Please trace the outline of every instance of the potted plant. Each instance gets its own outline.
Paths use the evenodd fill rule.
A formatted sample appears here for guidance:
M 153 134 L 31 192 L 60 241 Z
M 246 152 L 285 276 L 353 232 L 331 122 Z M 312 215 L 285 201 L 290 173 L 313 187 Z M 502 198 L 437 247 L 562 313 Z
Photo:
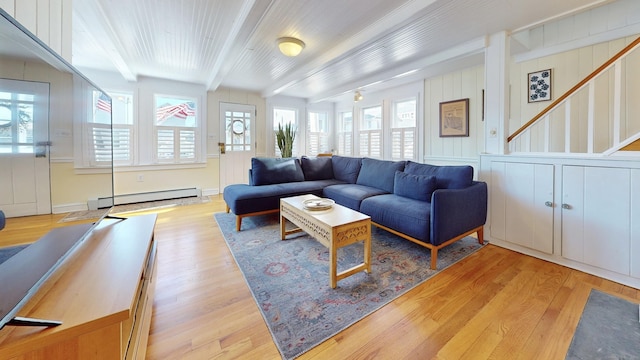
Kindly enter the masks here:
M 284 127 L 280 124 L 278 124 L 278 129 L 276 132 L 276 142 L 279 149 L 281 153 L 282 158 L 292 157 L 292 152 L 293 144 L 295 139 L 296 131 L 291 123 L 287 123 Z

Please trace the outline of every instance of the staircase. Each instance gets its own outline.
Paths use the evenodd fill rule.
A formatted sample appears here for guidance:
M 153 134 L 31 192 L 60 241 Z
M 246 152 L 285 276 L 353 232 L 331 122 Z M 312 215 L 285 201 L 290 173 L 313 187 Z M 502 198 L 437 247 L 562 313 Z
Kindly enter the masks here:
M 541 153 L 584 154 L 608 156 L 625 154 L 640 154 L 640 125 L 640 102 L 635 96 L 640 93 L 640 50 L 640 36 L 565 93 L 507 138 L 510 154 L 527 153 Z

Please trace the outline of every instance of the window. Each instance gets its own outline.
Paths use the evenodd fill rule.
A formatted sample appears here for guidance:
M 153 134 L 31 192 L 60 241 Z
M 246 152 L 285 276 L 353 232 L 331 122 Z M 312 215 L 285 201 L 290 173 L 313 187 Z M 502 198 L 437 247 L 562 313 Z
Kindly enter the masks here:
M 339 112 L 337 139 L 338 146 L 337 153 L 344 156 L 351 156 L 353 147 L 353 112 L 351 111 Z
M 393 102 L 393 108 L 391 126 L 391 160 L 397 161 L 400 160 L 417 160 L 416 141 L 417 126 L 416 117 L 416 98 L 397 101 Z
M 225 147 L 227 151 L 250 151 L 252 146 L 251 125 L 252 114 L 248 111 L 230 110 L 224 110 L 225 126 Z
M 375 158 L 382 158 L 382 106 L 375 106 L 362 109 L 362 115 L 360 120 L 359 135 L 359 156 Z
M 307 155 L 314 156 L 320 153 L 327 153 L 331 151 L 329 147 L 329 129 L 328 112 L 309 112 L 309 117 L 307 127 Z
M 88 119 L 88 130 L 91 143 L 90 149 L 91 153 L 90 162 L 92 166 L 104 166 L 111 165 L 112 155 L 112 138 L 111 125 L 112 119 L 111 115 L 112 109 L 112 103 L 110 98 L 100 91 L 91 91 L 92 97 L 92 115 Z
M 294 109 L 278 108 L 274 108 L 273 115 L 273 125 L 274 135 L 277 130 L 279 125 L 280 125 L 284 128 L 286 124 L 292 124 L 297 133 L 298 126 L 297 115 L 297 111 Z M 292 156 L 297 156 L 297 150 L 298 136 L 294 140 L 292 152 Z M 277 143 L 274 138 L 275 152 L 276 156 L 281 156 L 280 150 L 277 145 Z
M 129 93 L 112 93 L 112 125 L 113 147 L 113 159 L 116 164 L 121 165 L 133 165 L 134 139 L 133 100 L 133 95 Z
M 33 132 L 34 121 L 33 121 L 35 97 L 33 94 L 18 92 L 0 92 L 0 153 L 34 153 Z
M 155 111 L 156 117 L 155 121 L 156 161 L 160 163 L 170 163 L 193 162 L 196 160 L 196 139 L 198 139 L 199 132 L 197 116 L 196 100 L 191 98 L 180 98 L 178 97 L 155 95 Z

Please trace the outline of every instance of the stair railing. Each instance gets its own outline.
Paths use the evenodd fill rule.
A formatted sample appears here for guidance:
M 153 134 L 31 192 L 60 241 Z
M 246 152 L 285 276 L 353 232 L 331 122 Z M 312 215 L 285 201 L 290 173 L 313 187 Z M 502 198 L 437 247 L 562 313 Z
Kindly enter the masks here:
M 640 46 L 640 36 L 628 45 L 562 95 L 507 138 L 509 145 L 510 152 L 528 152 L 595 153 L 600 153 L 609 155 L 626 146 L 633 138 L 640 139 L 640 132 L 621 140 L 621 100 L 623 92 L 623 67 L 622 60 L 630 54 Z M 596 137 L 596 82 L 599 76 L 608 73 L 609 69 L 613 69 L 613 104 L 610 104 L 613 110 L 611 125 L 606 126 L 612 135 L 603 140 L 603 136 Z M 572 112 L 572 99 L 581 94 L 586 88 L 587 109 L 580 109 L 580 100 L 576 101 L 578 110 L 585 110 L 586 116 Z M 586 120 L 586 139 L 582 138 L 575 142 L 575 136 L 571 132 L 576 130 L 575 117 L 579 118 L 578 125 Z M 552 123 L 552 118 L 564 119 L 564 126 Z M 537 131 L 532 135 L 532 129 L 542 123 L 542 129 Z M 564 136 L 551 133 L 553 129 L 559 129 L 558 133 L 564 132 Z M 564 107 L 564 112 L 556 116 L 554 112 L 560 110 Z M 572 130 L 572 116 L 574 114 L 574 121 Z M 627 68 L 632 65 L 627 62 Z M 640 121 L 639 115 L 636 121 Z M 577 129 L 583 132 L 585 129 Z

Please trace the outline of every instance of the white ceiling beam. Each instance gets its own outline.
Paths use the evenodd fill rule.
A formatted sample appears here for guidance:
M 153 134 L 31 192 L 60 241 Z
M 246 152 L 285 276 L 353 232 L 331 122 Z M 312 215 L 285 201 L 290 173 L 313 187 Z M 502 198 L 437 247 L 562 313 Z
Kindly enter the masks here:
M 270 97 L 296 84 L 309 78 L 322 69 L 325 69 L 349 56 L 354 50 L 363 46 L 378 38 L 395 30 L 400 26 L 405 24 L 411 19 L 418 17 L 421 12 L 437 1 L 435 0 L 411 0 L 395 9 L 387 15 L 365 27 L 360 31 L 354 35 L 338 44 L 323 54 L 314 58 L 309 62 L 300 67 L 298 71 L 293 71 L 283 78 L 267 88 L 262 93 L 262 97 Z
M 238 41 L 238 36 L 243 27 L 246 25 L 247 19 L 253 7 L 257 6 L 255 0 L 244 0 L 240 11 L 233 22 L 233 26 L 230 30 L 226 38 L 221 51 L 217 56 L 213 67 L 210 72 L 209 78 L 205 84 L 208 90 L 215 91 L 221 83 L 229 69 L 222 69 L 224 62 L 227 60 L 233 45 Z M 259 5 L 263 6 L 268 2 L 261 1 Z M 271 6 L 274 1 L 271 1 L 267 7 Z M 259 11 L 258 13 L 263 13 L 263 11 Z
M 312 103 L 326 100 L 330 98 L 338 97 L 342 94 L 359 89 L 365 88 L 370 84 L 375 84 L 386 83 L 394 80 L 404 74 L 410 79 L 414 79 L 418 76 L 422 77 L 428 73 L 429 68 L 438 65 L 469 57 L 473 55 L 483 53 L 487 45 L 487 37 L 481 37 L 474 40 L 418 60 L 381 72 L 366 77 L 353 82 L 342 84 L 329 91 L 324 92 L 308 99 L 308 103 Z M 483 57 L 477 58 L 482 62 Z
M 75 20 L 79 23 L 86 29 L 91 29 L 91 31 L 87 31 L 88 35 L 96 46 L 103 48 L 108 55 L 110 60 L 121 75 L 128 81 L 137 81 L 137 75 L 133 72 L 121 54 L 125 53 L 124 48 L 120 42 L 113 28 L 107 19 L 106 13 L 98 1 L 75 1 L 73 9 Z M 100 41 L 95 37 L 100 37 Z M 82 13 L 81 17 L 78 13 Z

